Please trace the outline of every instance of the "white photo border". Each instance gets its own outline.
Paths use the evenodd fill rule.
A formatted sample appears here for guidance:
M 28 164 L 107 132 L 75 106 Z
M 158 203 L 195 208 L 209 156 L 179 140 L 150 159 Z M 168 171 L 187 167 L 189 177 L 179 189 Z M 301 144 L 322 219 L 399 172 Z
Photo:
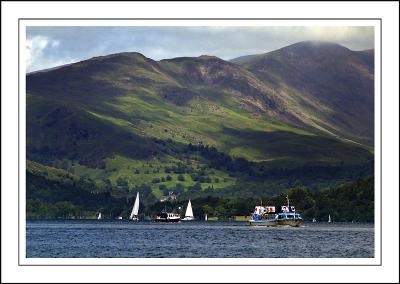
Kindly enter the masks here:
M 1 283 L 129 283 L 133 282 L 184 283 L 190 282 L 207 283 L 256 283 L 265 282 L 280 283 L 319 283 L 323 282 L 338 283 L 399 283 L 399 224 L 397 220 L 399 213 L 399 43 L 399 3 L 395 1 L 353 1 L 343 2 L 339 1 L 317 2 L 305 1 L 213 2 L 183 2 L 85 1 L 80 2 L 64 1 L 13 1 L 1 1 L 1 31 L 2 77 L 1 86 L 2 147 L 1 194 Z M 175 18 L 236 18 L 269 19 L 280 18 L 306 20 L 329 19 L 352 20 L 381 19 L 381 47 L 380 57 L 381 65 L 381 110 L 382 136 L 375 136 L 376 148 L 380 142 L 382 162 L 380 171 L 381 183 L 380 201 L 382 214 L 381 231 L 381 261 L 379 266 L 359 265 L 287 266 L 283 265 L 265 266 L 183 266 L 164 265 L 157 266 L 67 265 L 19 265 L 19 229 L 18 186 L 20 173 L 19 138 L 19 57 L 19 19 L 63 19 L 72 17 L 77 19 L 88 18 Z M 324 260 L 317 258 L 316 263 Z
M 26 134 L 26 97 L 25 76 L 26 65 L 25 54 L 26 26 L 33 26 L 150 26 L 260 26 L 374 26 L 375 62 L 375 153 L 375 222 L 374 236 L 375 245 L 373 258 L 187 258 L 183 259 L 171 258 L 77 258 L 26 258 L 26 221 L 25 214 L 26 210 L 25 195 L 26 180 L 24 174 L 20 174 L 19 203 L 20 211 L 19 222 L 19 265 L 37 265 L 41 266 L 54 265 L 91 265 L 140 266 L 163 266 L 167 265 L 180 266 L 297 266 L 329 266 L 356 265 L 377 266 L 381 265 L 381 183 L 380 179 L 381 161 L 380 147 L 381 131 L 381 120 L 380 61 L 381 37 L 381 19 L 322 19 L 248 19 L 244 18 L 228 19 L 209 18 L 188 19 L 77 19 L 23 19 L 19 20 L 19 54 L 20 103 L 19 107 L 20 119 L 20 173 L 26 173 L 26 154 L 25 150 Z

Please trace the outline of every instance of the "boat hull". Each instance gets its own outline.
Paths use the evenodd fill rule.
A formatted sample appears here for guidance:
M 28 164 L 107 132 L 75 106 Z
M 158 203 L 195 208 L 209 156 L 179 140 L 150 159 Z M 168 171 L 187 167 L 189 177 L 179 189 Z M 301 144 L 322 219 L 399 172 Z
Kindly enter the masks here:
M 155 219 L 154 221 L 156 222 L 173 223 L 179 222 L 181 219 L 180 215 L 175 213 L 161 212 L 163 213 L 158 214 Z
M 176 223 L 180 221 L 180 219 L 155 219 L 155 222 L 170 223 Z
M 279 223 L 275 220 L 270 220 L 272 221 L 266 220 L 262 220 L 258 221 L 250 220 L 249 223 L 252 226 L 277 226 L 278 224 Z
M 193 221 L 194 219 L 194 217 L 186 217 L 180 220 L 184 221 Z
M 279 220 L 277 221 L 278 225 L 285 226 L 299 227 L 302 224 L 303 220 Z
M 130 216 L 129 220 L 132 221 L 139 221 L 139 219 L 138 215 L 133 215 L 131 216 Z

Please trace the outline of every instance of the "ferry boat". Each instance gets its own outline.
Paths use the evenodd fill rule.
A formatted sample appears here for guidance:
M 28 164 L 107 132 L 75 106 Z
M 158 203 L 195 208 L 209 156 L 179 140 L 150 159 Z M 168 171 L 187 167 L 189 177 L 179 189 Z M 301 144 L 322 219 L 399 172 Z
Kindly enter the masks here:
M 303 220 L 300 214 L 295 212 L 295 207 L 293 206 L 287 207 L 289 206 L 282 206 L 281 208 L 281 212 L 277 213 L 276 219 L 278 223 L 278 225 L 287 225 L 295 227 L 299 227 L 302 224 Z
M 262 206 L 256 206 L 251 218 L 249 221 L 250 225 L 257 226 L 277 226 L 278 222 L 276 218 L 275 210 L 275 206 L 264 206 L 260 205 Z
M 285 206 L 281 206 L 280 212 L 276 212 L 275 206 L 256 206 L 251 218 L 249 221 L 250 225 L 255 226 L 289 226 L 298 227 L 302 224 L 303 220 L 300 214 L 296 212 L 295 206 L 289 206 L 289 199 L 287 195 L 288 204 Z
M 179 214 L 171 213 L 169 213 L 164 211 L 156 215 L 155 222 L 179 222 L 181 219 Z

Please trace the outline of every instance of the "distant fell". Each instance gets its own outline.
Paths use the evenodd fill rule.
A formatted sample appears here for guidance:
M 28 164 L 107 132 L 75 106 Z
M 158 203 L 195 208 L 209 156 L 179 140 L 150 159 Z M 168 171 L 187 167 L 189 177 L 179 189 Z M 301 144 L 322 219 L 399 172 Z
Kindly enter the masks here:
M 373 50 L 363 51 L 353 51 L 338 44 L 323 42 L 304 41 L 268 53 L 249 57 L 245 60 L 241 60 L 239 64 L 249 70 L 267 85 L 272 86 L 284 101 L 290 102 L 289 108 L 291 113 L 303 122 L 308 125 L 330 134 L 372 147 L 374 134 L 374 54 Z

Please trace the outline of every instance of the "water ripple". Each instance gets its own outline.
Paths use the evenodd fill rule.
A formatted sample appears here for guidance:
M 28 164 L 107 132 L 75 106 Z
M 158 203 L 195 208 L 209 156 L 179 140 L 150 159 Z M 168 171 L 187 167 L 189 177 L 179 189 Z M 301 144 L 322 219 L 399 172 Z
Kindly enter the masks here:
M 302 227 L 298 228 L 286 227 L 251 227 L 245 222 L 181 222 L 177 224 L 162 224 L 151 222 L 137 222 L 97 220 L 63 220 L 47 221 L 27 221 L 27 257 L 45 258 L 110 258 L 114 257 L 123 258 L 227 258 L 275 258 L 302 257 L 359 258 L 374 257 L 374 224 L 318 223 L 307 223 Z

